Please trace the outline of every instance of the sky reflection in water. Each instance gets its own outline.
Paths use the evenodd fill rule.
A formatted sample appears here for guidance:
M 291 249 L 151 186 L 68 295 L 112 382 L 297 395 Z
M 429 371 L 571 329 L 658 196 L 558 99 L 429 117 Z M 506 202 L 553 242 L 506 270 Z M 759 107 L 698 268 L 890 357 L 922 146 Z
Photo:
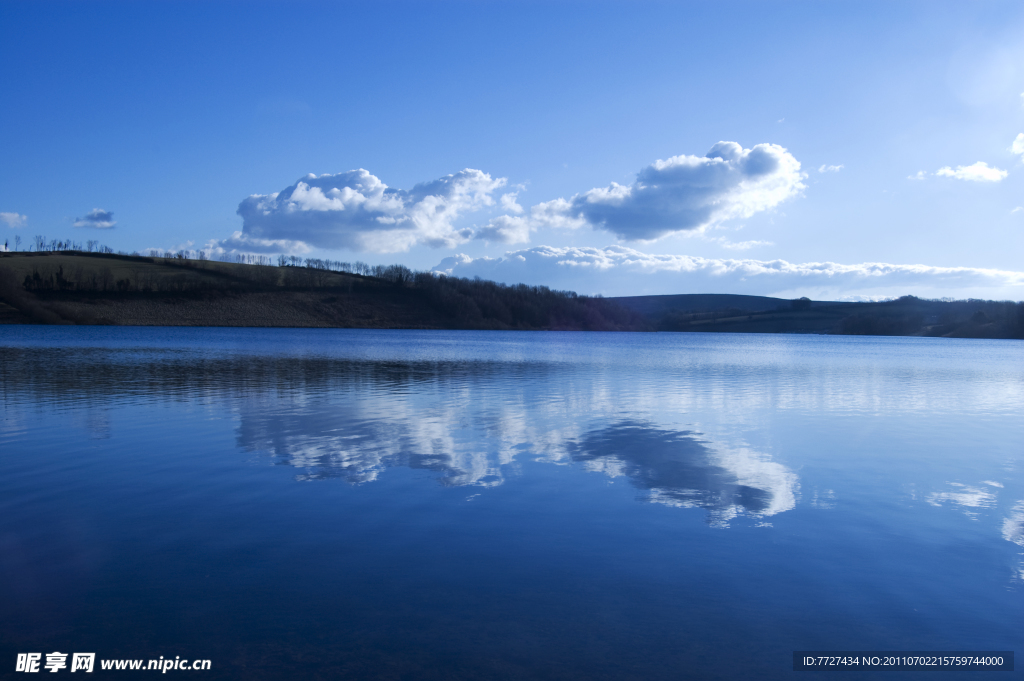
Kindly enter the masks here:
M 1020 641 L 1024 496 L 1019 476 L 1024 374 L 1019 344 L 990 341 L 615 334 L 540 334 L 178 329 L 2 329 L 2 334 L 2 577 L 38 595 L 60 581 L 69 614 L 44 614 L 8 587 L 4 621 L 32 620 L 10 640 L 68 646 L 91 630 L 138 656 L 171 643 L 204 647 L 221 660 L 223 678 L 345 673 L 393 679 L 395 669 L 423 678 L 671 678 L 684 663 L 701 676 L 720 672 L 705 651 L 731 652 L 734 668 L 724 678 L 783 676 L 792 649 L 1008 649 Z M 133 595 L 112 601 L 115 583 Z

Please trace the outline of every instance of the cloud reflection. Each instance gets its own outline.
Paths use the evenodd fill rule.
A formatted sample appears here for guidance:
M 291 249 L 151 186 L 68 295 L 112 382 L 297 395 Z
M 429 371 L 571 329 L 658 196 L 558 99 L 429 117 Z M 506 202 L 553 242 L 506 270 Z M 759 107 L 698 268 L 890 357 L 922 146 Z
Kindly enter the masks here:
M 584 432 L 574 424 L 561 422 L 558 429 L 546 430 L 542 414 L 506 408 L 507 413 L 479 412 L 447 405 L 416 406 L 399 399 L 391 400 L 386 411 L 378 408 L 372 395 L 367 395 L 354 407 L 324 406 L 281 413 L 256 406 L 242 409 L 238 432 L 238 445 L 248 451 L 269 453 L 281 464 L 303 469 L 297 480 L 339 478 L 356 485 L 377 480 L 388 467 L 434 470 L 444 486 L 500 486 L 518 456 L 529 455 L 551 463 L 575 463 L 612 477 L 625 476 L 651 502 L 679 508 L 704 508 L 711 526 L 724 527 L 741 514 L 761 519 L 795 507 L 797 477 L 791 470 L 750 449 L 720 447 L 698 432 L 665 430 L 639 421 L 626 421 Z
M 1024 500 L 1020 500 L 1013 508 L 1009 516 L 1005 518 L 1002 528 L 1002 535 L 1004 539 L 1020 546 L 1024 547 Z
M 1021 500 L 1012 508 L 1010 513 L 1004 520 L 1002 527 L 1002 537 L 1006 540 L 1024 548 L 1024 500 Z M 1024 560 L 1018 564 L 1015 578 L 1024 583 Z
M 446 486 L 495 486 L 503 481 L 502 467 L 512 462 L 514 455 L 508 448 L 475 448 L 460 435 L 458 424 L 433 414 L 413 413 L 397 399 L 390 414 L 363 418 L 358 409 L 335 405 L 307 406 L 306 410 L 283 413 L 243 407 L 238 429 L 238 445 L 248 451 L 269 453 L 280 463 L 304 470 L 296 478 L 302 481 L 336 478 L 357 484 L 375 481 L 387 468 L 398 467 L 431 470 L 439 473 L 439 481 Z
M 984 488 L 971 486 L 959 483 L 950 483 L 951 491 L 933 493 L 927 497 L 928 504 L 939 507 L 948 502 L 961 507 L 967 516 L 977 519 L 977 513 L 975 509 L 989 508 L 995 505 L 996 499 L 996 494 Z M 989 483 L 983 484 L 1002 486 L 997 483 Z
M 235 417 L 237 447 L 297 470 L 296 480 L 340 479 L 355 485 L 377 481 L 387 469 L 398 467 L 431 471 L 445 487 L 490 487 L 501 485 L 521 460 L 575 465 L 613 477 L 626 476 L 647 501 L 677 508 L 705 508 L 710 525 L 722 527 L 741 515 L 762 519 L 794 508 L 798 477 L 760 452 L 719 442 L 706 433 L 673 429 L 636 419 L 621 419 L 622 413 L 647 414 L 657 410 L 652 391 L 608 383 L 602 372 L 586 372 L 561 362 L 499 361 L 381 361 L 311 356 L 238 355 L 155 349 L 108 350 L 87 348 L 70 358 L 58 350 L 0 349 L 0 380 L 11 405 L 47 403 L 77 407 L 90 415 L 90 431 L 100 437 L 111 437 L 105 410 L 118 403 L 176 400 L 227 405 Z
M 562 422 L 560 431 L 527 426 L 544 422 L 540 414 L 519 413 L 519 419 L 507 414 L 475 413 L 438 405 L 427 408 L 412 406 L 400 399 L 393 399 L 386 413 L 373 404 L 375 396 L 366 394 L 359 407 L 324 406 L 283 413 L 251 406 L 240 411 L 239 444 L 246 451 L 270 454 L 278 463 L 302 469 L 296 480 L 340 478 L 354 484 L 376 481 L 387 468 L 402 467 L 435 471 L 444 486 L 494 486 L 504 483 L 507 469 L 521 456 L 538 456 L 549 463 L 575 463 L 612 477 L 626 476 L 643 493 L 646 501 L 673 507 L 706 509 L 712 526 L 725 527 L 740 514 L 761 519 L 796 507 L 797 475 L 753 450 L 724 448 L 700 433 L 664 429 L 636 421 L 625 421 L 576 435 L 578 428 Z
M 796 475 L 785 467 L 752 450 L 716 447 L 698 433 L 660 429 L 643 423 L 626 421 L 587 433 L 579 442 L 569 444 L 572 460 L 583 463 L 589 470 L 600 471 L 612 477 L 627 476 L 635 487 L 645 491 L 650 502 L 684 508 L 702 508 L 708 511 L 708 522 L 715 527 L 727 527 L 729 521 L 743 514 L 759 518 L 792 509 L 795 505 Z

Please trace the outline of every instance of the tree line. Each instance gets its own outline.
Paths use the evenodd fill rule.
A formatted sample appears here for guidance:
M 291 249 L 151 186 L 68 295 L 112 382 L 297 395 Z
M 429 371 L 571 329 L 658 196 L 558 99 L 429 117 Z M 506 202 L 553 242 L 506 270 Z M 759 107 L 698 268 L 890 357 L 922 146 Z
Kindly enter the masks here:
M 112 254 L 116 251 L 111 248 L 102 244 L 97 240 L 88 240 L 83 243 L 71 240 L 49 239 L 41 235 L 35 235 L 28 246 L 28 252 L 75 252 Z M 22 240 L 20 235 L 13 236 L 14 248 L 11 248 L 10 240 L 4 242 L 4 250 L 8 252 L 19 252 Z
M 934 336 L 955 335 L 963 337 L 1024 338 L 1024 302 L 969 299 L 958 300 L 949 298 L 938 300 L 921 299 L 913 296 L 905 296 L 896 300 L 865 304 L 864 308 L 842 319 L 836 328 L 835 333 L 850 335 L 921 335 Z

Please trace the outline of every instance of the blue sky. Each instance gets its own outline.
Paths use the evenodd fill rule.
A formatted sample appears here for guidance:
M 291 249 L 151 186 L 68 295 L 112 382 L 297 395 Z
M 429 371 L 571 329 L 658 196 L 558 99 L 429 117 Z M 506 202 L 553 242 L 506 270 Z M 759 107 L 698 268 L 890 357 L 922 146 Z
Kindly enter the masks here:
M 611 295 L 716 291 L 837 298 L 915 295 L 1024 299 L 1024 138 L 1013 148 L 1024 127 L 1024 6 L 1017 2 L 761 2 L 742 3 L 440 2 L 374 3 L 0 2 L 0 235 L 76 239 L 97 239 L 119 250 L 198 248 L 391 263 Z

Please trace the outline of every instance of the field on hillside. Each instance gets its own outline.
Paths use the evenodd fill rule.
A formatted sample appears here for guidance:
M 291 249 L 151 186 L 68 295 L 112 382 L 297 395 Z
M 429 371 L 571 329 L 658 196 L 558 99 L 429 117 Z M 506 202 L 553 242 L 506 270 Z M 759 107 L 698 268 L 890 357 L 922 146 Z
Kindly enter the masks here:
M 173 258 L 66 252 L 0 253 L 0 322 L 13 323 L 370 328 L 642 330 L 648 327 L 640 315 L 603 299 L 523 285 L 513 286 L 413 272 L 399 265 L 371 267 L 359 264 L 365 274 L 328 269 L 348 264 L 309 259 L 304 266 L 231 263 Z
M 271 265 L 254 265 L 190 259 L 73 252 L 0 253 L 0 267 L 27 290 L 35 292 L 57 291 L 98 292 L 174 292 L 229 288 L 244 289 L 275 287 L 342 287 L 355 279 L 367 280 L 360 275 L 301 267 L 278 267 Z

